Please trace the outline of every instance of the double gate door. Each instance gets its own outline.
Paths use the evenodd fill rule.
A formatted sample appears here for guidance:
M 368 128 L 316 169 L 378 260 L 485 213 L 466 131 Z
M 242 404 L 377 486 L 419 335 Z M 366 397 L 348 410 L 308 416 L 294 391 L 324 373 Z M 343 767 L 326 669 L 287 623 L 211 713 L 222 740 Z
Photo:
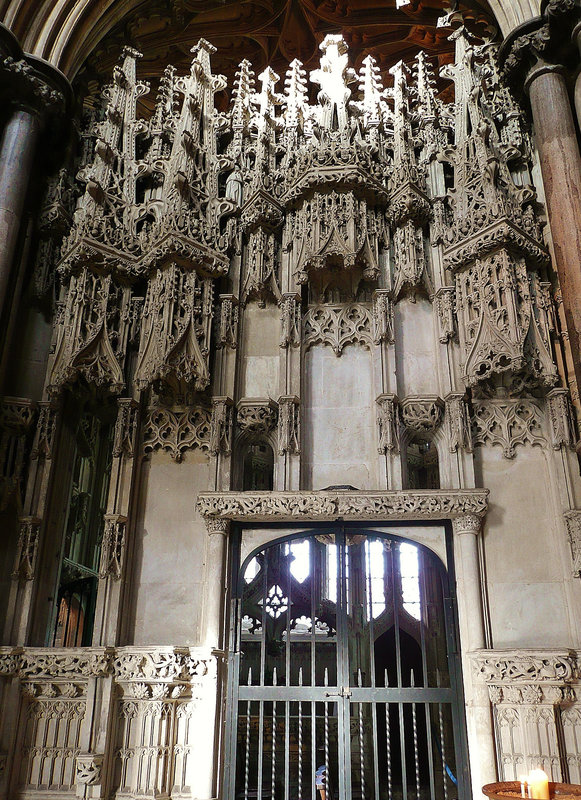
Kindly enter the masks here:
M 234 604 L 230 675 L 230 737 L 226 764 L 227 798 L 239 800 L 384 800 L 468 798 L 464 728 L 449 580 L 441 562 L 432 552 L 392 535 L 341 526 L 274 542 L 247 559 L 240 570 Z

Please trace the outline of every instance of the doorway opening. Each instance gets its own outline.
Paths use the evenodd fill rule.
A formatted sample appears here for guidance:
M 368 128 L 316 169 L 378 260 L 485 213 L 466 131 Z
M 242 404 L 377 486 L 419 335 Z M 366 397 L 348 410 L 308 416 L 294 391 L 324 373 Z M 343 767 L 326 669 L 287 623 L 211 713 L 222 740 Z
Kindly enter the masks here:
M 456 646 L 454 606 L 448 573 L 439 558 L 427 548 L 394 535 L 339 524 L 277 540 L 252 553 L 239 568 L 236 585 L 236 614 L 232 626 L 229 773 L 228 797 L 237 800 L 384 800 L 469 798 L 463 710 Z

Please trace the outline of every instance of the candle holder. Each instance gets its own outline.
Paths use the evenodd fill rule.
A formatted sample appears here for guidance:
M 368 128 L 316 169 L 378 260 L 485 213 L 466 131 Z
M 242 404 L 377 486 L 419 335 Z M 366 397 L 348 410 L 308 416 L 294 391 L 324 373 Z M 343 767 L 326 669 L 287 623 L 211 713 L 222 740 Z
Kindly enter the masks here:
M 520 781 L 507 781 L 488 784 L 482 787 L 482 793 L 492 800 L 505 800 L 508 798 L 518 798 L 522 797 L 522 789 Z M 581 785 L 552 782 L 548 782 L 550 798 L 557 798 L 560 800 L 565 800 L 570 797 L 573 800 L 581 800 Z

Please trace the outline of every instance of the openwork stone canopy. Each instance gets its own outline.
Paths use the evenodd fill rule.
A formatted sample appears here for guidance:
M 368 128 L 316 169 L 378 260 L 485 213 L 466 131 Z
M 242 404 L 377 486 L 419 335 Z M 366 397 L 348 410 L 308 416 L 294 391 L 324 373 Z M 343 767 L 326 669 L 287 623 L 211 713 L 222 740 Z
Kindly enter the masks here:
M 467 514 L 480 516 L 486 514 L 488 490 L 468 489 L 452 491 L 427 490 L 374 492 L 355 492 L 345 491 L 244 493 L 224 492 L 201 492 L 195 507 L 206 520 L 221 519 L 246 522 L 367 520 L 372 521 L 430 519 L 437 520 L 453 518 Z

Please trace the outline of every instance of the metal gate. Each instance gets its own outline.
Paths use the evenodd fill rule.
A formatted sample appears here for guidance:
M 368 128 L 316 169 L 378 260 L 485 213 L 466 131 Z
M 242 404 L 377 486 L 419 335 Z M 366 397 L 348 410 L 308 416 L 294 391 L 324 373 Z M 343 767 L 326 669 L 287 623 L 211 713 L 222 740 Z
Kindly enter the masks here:
M 230 672 L 230 734 L 226 770 L 226 796 L 232 800 L 377 800 L 468 798 L 464 728 L 449 577 L 439 559 L 427 549 L 395 537 L 343 525 L 275 542 L 249 557 L 241 567 L 235 589 Z

